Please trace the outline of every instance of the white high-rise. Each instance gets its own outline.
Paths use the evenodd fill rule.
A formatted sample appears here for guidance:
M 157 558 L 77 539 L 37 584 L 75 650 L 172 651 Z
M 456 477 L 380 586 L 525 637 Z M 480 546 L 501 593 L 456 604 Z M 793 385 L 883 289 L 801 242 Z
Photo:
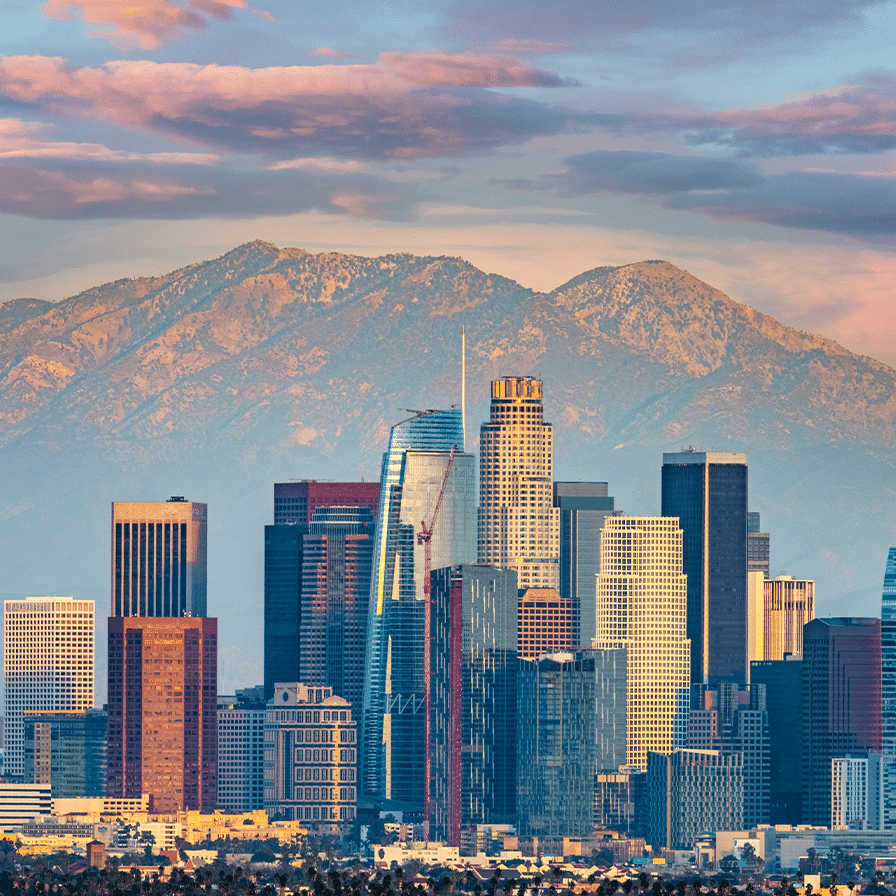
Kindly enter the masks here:
M 516 376 L 492 381 L 490 419 L 480 427 L 480 457 L 479 563 L 517 570 L 519 588 L 559 588 L 559 509 L 553 506 L 553 426 L 543 420 L 543 385 L 540 380 L 526 376 Z
M 597 579 L 597 648 L 627 649 L 627 764 L 646 769 L 648 752 L 666 754 L 686 744 L 689 703 L 690 643 L 686 636 L 687 608 L 687 582 L 682 570 L 682 533 L 677 518 L 619 516 L 606 519 L 601 540 L 601 572 Z
M 30 597 L 24 600 L 5 600 L 4 605 L 5 750 L 4 778 L 19 780 L 24 773 L 24 713 L 29 711 L 84 712 L 94 706 L 95 603 L 91 600 L 75 600 L 70 597 Z

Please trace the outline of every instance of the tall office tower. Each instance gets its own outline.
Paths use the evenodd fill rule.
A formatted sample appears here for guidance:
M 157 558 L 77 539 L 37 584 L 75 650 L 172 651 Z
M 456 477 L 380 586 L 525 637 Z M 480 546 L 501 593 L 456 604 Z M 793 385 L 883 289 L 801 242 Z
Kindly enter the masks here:
M 208 617 L 154 618 L 115 617 L 109 618 L 108 648 L 108 727 L 107 796 L 118 798 L 136 798 L 148 794 L 153 812 L 171 814 L 188 808 L 209 812 L 215 807 L 217 792 L 217 619 Z
M 461 409 L 424 412 L 393 426 L 382 467 L 370 593 L 364 685 L 362 740 L 363 788 L 369 795 L 398 799 L 422 806 L 424 787 L 424 734 L 423 711 L 425 700 L 424 634 L 426 629 L 424 582 L 427 551 L 432 569 L 470 562 L 475 558 L 476 520 L 475 457 L 464 452 Z
M 88 708 L 85 712 L 65 712 L 26 711 L 24 715 L 24 781 L 36 784 L 49 784 L 53 798 L 101 797 L 105 795 L 106 773 L 106 712 Z
M 678 518 L 683 534 L 683 571 L 687 577 L 687 635 L 691 643 L 691 680 L 696 683 L 745 682 L 747 673 L 747 476 L 746 455 L 737 453 L 708 453 L 687 451 L 663 455 L 662 480 L 662 516 Z
M 783 660 L 755 662 L 751 664 L 750 678 L 751 688 L 760 685 L 765 687 L 768 718 L 769 750 L 769 823 L 795 826 L 802 821 L 802 758 L 799 750 L 793 748 L 795 736 L 799 731 L 802 717 L 802 662 L 800 657 L 790 657 Z
M 5 780 L 21 781 L 24 773 L 24 714 L 29 711 L 66 712 L 85 712 L 94 705 L 95 603 L 89 600 L 75 600 L 70 597 L 30 597 L 24 600 L 8 600 L 4 602 L 5 753 Z
M 343 697 L 354 706 L 360 706 L 362 701 L 368 607 L 375 526 L 373 516 L 367 507 L 335 507 L 317 508 L 304 536 L 299 647 L 299 680 L 308 685 L 329 685 L 336 695 Z
M 896 829 L 896 547 L 891 547 L 888 552 L 883 583 L 881 609 L 882 748 L 885 757 L 884 780 L 882 799 L 883 805 L 882 826 L 889 830 Z
M 328 830 L 355 819 L 357 805 L 357 754 L 356 725 L 350 704 L 344 698 L 333 695 L 329 687 L 307 687 L 301 683 L 278 683 L 274 697 L 267 705 L 264 739 L 264 807 L 272 817 L 306 821 L 310 825 Z
M 770 578 L 770 534 L 761 532 L 760 516 L 759 512 L 747 512 L 747 561 L 748 571 L 762 572 L 766 578 Z
M 164 502 L 112 502 L 112 617 L 157 617 L 206 616 L 207 606 L 207 504 L 186 501 L 183 497 L 172 497 Z
M 695 837 L 703 831 L 735 831 L 743 829 L 743 786 L 742 757 L 740 753 L 725 754 L 720 751 L 681 749 L 664 756 L 653 752 L 648 755 L 647 784 L 649 804 L 648 841 L 656 847 L 681 850 L 692 849 Z
M 517 826 L 521 836 L 537 836 L 543 840 L 590 836 L 593 830 L 596 772 L 618 761 L 624 754 L 624 732 L 617 731 L 616 739 L 597 737 L 599 699 L 609 697 L 615 705 L 625 707 L 625 650 L 589 650 L 576 653 L 559 653 L 520 663 L 518 678 L 517 739 L 518 743 L 517 790 Z
M 225 812 L 242 813 L 264 808 L 264 730 L 267 705 L 264 701 L 263 686 L 239 692 L 232 698 L 218 698 L 217 721 L 218 751 L 217 780 L 217 807 Z
M 559 509 L 553 506 L 553 426 L 543 420 L 543 383 L 529 376 L 504 377 L 492 382 L 490 420 L 480 428 L 479 563 L 516 569 L 520 588 L 538 587 L 559 588 Z
M 781 660 L 787 655 L 801 655 L 803 648 L 803 626 L 814 618 L 815 594 L 814 581 L 797 579 L 784 575 L 769 580 L 760 573 L 749 572 L 748 577 L 748 656 L 750 661 Z
M 462 827 L 491 823 L 515 823 L 516 765 L 517 580 L 515 571 L 467 564 L 436 570 L 432 578 L 431 733 L 430 838 L 459 847 Z
M 646 769 L 648 751 L 667 753 L 685 743 L 689 705 L 689 644 L 686 634 L 687 582 L 682 570 L 682 533 L 677 520 L 666 517 L 619 517 L 607 518 L 601 542 L 601 572 L 597 580 L 597 648 L 626 648 L 628 655 L 627 714 L 627 753 L 625 764 Z
M 743 753 L 743 823 L 746 828 L 768 823 L 770 750 L 768 713 L 766 707 L 766 688 L 762 683 L 744 687 L 728 683 L 723 683 L 714 688 L 696 684 L 692 688 L 692 706 L 689 719 L 687 748 L 719 750 L 725 755 L 736 752 Z
M 376 482 L 323 482 L 312 480 L 300 480 L 274 484 L 274 524 L 279 525 L 296 523 L 301 525 L 310 524 L 315 511 L 319 508 L 336 506 L 362 508 L 368 508 L 376 519 L 379 500 L 380 484 Z
M 600 536 L 606 517 L 615 514 L 614 499 L 608 495 L 608 484 L 604 482 L 554 482 L 554 507 L 559 509 L 560 538 L 560 594 L 571 599 L 573 616 L 572 644 L 588 648 L 596 634 L 596 577 L 600 571 Z
M 277 524 L 265 526 L 264 571 L 264 685 L 265 699 L 272 699 L 277 682 L 299 680 L 299 661 L 300 653 L 302 572 L 304 537 L 309 530 L 306 524 Z
M 628 837 L 645 837 L 647 829 L 646 771 L 636 768 L 623 765 L 615 771 L 599 771 L 596 776 L 595 799 L 594 830 L 615 831 Z
M 518 651 L 520 659 L 536 659 L 542 655 L 572 650 L 574 646 L 573 635 L 573 615 L 572 602 L 569 597 L 563 597 L 553 588 L 530 588 L 520 594 L 518 601 Z
M 859 752 L 881 752 L 881 622 L 874 618 L 814 619 L 805 626 L 803 635 L 802 692 L 803 823 L 824 826 L 831 822 L 831 759 Z

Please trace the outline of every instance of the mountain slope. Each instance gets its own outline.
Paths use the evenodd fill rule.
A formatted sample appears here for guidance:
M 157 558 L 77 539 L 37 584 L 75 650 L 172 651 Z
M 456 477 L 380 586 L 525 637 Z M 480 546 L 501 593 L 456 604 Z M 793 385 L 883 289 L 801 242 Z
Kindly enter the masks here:
M 6 485 L 0 503 L 0 591 L 73 593 L 96 598 L 100 617 L 108 604 L 109 501 L 159 500 L 176 493 L 210 503 L 210 604 L 220 616 L 233 685 L 252 683 L 259 673 L 262 527 L 271 517 L 271 482 L 292 478 L 376 478 L 389 427 L 410 408 L 446 406 L 459 401 L 460 327 L 467 326 L 468 438 L 474 449 L 479 422 L 487 417 L 488 380 L 509 373 L 536 373 L 546 381 L 546 418 L 555 422 L 556 478 L 608 479 L 619 508 L 635 513 L 658 513 L 661 452 L 690 444 L 749 453 L 752 508 L 763 512 L 763 526 L 772 532 L 772 569 L 818 579 L 820 612 L 842 612 L 839 599 L 857 591 L 871 614 L 887 546 L 895 542 L 896 371 L 818 336 L 801 333 L 735 301 L 665 261 L 591 270 L 545 295 L 455 258 L 394 255 L 375 258 L 309 253 L 256 242 L 163 276 L 107 283 L 54 305 L 25 299 L 0 306 L 0 472 Z

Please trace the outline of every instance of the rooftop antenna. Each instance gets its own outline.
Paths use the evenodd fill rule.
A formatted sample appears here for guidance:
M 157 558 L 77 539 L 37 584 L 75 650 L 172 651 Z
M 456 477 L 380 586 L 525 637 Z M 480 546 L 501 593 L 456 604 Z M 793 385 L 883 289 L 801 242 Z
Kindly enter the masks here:
M 466 373 L 465 350 L 465 325 L 462 325 L 462 378 L 461 389 L 462 393 L 461 398 L 463 443 L 462 448 L 465 452 L 466 428 Z

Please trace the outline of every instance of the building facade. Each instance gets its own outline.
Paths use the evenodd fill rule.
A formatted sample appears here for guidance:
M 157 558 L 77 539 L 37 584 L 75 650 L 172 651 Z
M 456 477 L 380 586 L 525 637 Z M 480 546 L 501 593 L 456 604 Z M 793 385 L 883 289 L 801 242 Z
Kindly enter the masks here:
M 267 706 L 259 693 L 249 693 L 242 697 L 238 694 L 233 700 L 218 700 L 217 719 L 217 808 L 229 813 L 243 813 L 264 809 L 264 732 Z
M 751 664 L 750 685 L 765 687 L 769 743 L 769 824 L 796 825 L 802 823 L 802 760 L 801 751 L 793 748 L 795 739 L 801 731 L 802 719 L 802 661 L 800 657 L 790 657 L 784 660 L 755 662 Z
M 53 798 L 100 797 L 105 796 L 106 776 L 106 712 L 90 709 L 84 712 L 54 712 L 26 711 L 24 715 L 24 777 L 26 782 L 50 785 Z
M 831 760 L 856 753 L 881 752 L 881 627 L 879 619 L 846 617 L 814 620 L 805 625 L 803 637 L 804 648 L 802 666 L 802 752 L 803 788 L 802 823 L 827 826 L 831 818 Z
M 75 600 L 70 597 L 30 597 L 24 600 L 8 600 L 4 602 L 4 670 L 5 692 L 4 729 L 4 779 L 22 782 L 25 770 L 24 745 L 25 712 L 70 712 L 83 713 L 94 706 L 95 604 L 88 600 Z
M 553 426 L 543 420 L 543 382 L 528 376 L 514 376 L 492 381 L 490 417 L 480 428 L 479 563 L 517 570 L 519 588 L 559 588 L 559 508 L 554 508 L 553 489 Z
M 815 581 L 798 579 L 785 575 L 770 579 L 763 577 L 761 573 L 750 572 L 748 592 L 749 636 L 749 653 L 751 661 L 782 660 L 787 655 L 803 655 L 803 626 L 815 617 Z
M 747 476 L 746 455 L 737 453 L 709 453 L 688 451 L 663 455 L 662 480 L 662 516 L 678 518 L 683 534 L 683 571 L 687 578 L 687 635 L 691 643 L 691 682 L 714 684 L 727 681 L 739 684 L 745 683 L 747 674 Z
M 187 809 L 213 810 L 217 795 L 217 620 L 213 618 L 153 618 L 113 617 L 109 619 L 108 650 L 108 719 L 107 796 L 119 798 L 137 798 L 147 793 L 154 813 L 170 814 Z
M 609 496 L 607 482 L 554 482 L 554 506 L 559 509 L 560 595 L 570 599 L 572 606 L 572 646 L 590 648 L 596 633 L 596 578 L 600 571 L 600 538 L 605 518 L 616 513 L 614 497 Z
M 354 706 L 360 706 L 362 701 L 368 613 L 375 528 L 373 515 L 367 507 L 317 507 L 309 524 L 302 553 L 302 579 L 299 651 L 299 680 L 308 685 L 329 685 L 337 696 L 343 697 Z
M 112 616 L 155 617 L 205 616 L 207 611 L 207 505 L 175 496 L 164 502 L 112 502 Z
M 554 588 L 529 588 L 520 594 L 518 601 L 518 651 L 520 659 L 536 659 L 542 655 L 572 650 L 574 646 L 573 633 L 573 605 L 570 597 L 562 597 Z
M 376 519 L 379 500 L 380 486 L 378 482 L 326 482 L 311 480 L 301 480 L 274 484 L 274 525 L 296 524 L 305 525 L 310 524 L 316 509 L 335 506 L 359 508 L 367 508 Z
M 625 663 L 623 650 L 590 650 L 576 653 L 560 653 L 521 663 L 518 679 L 517 714 L 518 761 L 517 772 L 517 828 L 520 836 L 554 840 L 564 837 L 589 837 L 593 831 L 596 775 L 598 768 L 614 761 L 598 755 L 598 700 L 615 688 L 615 705 L 625 706 L 624 675 L 618 675 Z M 612 683 L 609 687 L 598 679 L 609 670 Z M 623 745 L 617 741 L 618 756 Z
M 740 753 L 726 754 L 717 750 L 679 749 L 666 756 L 651 752 L 648 757 L 647 782 L 649 808 L 648 819 L 648 841 L 655 847 L 681 850 L 693 848 L 695 837 L 705 831 L 743 830 L 743 790 L 742 757 Z
M 343 698 L 334 696 L 329 687 L 307 687 L 300 683 L 278 683 L 266 712 L 264 740 L 264 807 L 271 817 L 303 821 L 308 825 L 329 827 L 353 821 L 356 815 L 357 797 L 357 750 L 356 727 L 350 704 Z
M 747 567 L 750 572 L 761 572 L 765 578 L 770 578 L 770 534 L 761 531 L 760 514 L 756 512 L 747 512 Z
M 422 807 L 424 788 L 424 655 L 425 607 L 424 580 L 426 549 L 423 522 L 430 529 L 429 550 L 431 570 L 471 561 L 475 558 L 476 508 L 475 458 L 464 453 L 461 409 L 442 411 L 428 411 L 393 426 L 383 462 L 372 567 L 364 673 L 362 735 L 362 787 L 369 795 L 402 800 Z M 437 519 L 431 519 L 442 492 Z
M 883 793 L 882 826 L 889 830 L 896 829 L 896 547 L 890 547 L 886 561 L 882 592 L 881 611 L 881 677 L 882 699 L 882 748 L 886 757 Z
M 869 761 L 867 756 L 834 758 L 831 761 L 831 809 L 830 826 L 832 830 L 841 829 L 865 829 L 873 826 L 869 822 Z
M 627 747 L 625 764 L 646 769 L 648 751 L 667 753 L 686 742 L 689 705 L 689 644 L 686 634 L 687 583 L 682 571 L 682 532 L 676 520 L 665 517 L 631 517 L 619 516 L 606 519 L 601 545 L 601 572 L 597 581 L 597 648 L 625 649 L 627 653 Z
M 460 847 L 461 828 L 489 823 L 513 824 L 516 814 L 516 759 L 517 579 L 515 571 L 475 565 L 458 565 L 433 572 L 431 612 L 432 616 L 430 786 L 429 838 Z

